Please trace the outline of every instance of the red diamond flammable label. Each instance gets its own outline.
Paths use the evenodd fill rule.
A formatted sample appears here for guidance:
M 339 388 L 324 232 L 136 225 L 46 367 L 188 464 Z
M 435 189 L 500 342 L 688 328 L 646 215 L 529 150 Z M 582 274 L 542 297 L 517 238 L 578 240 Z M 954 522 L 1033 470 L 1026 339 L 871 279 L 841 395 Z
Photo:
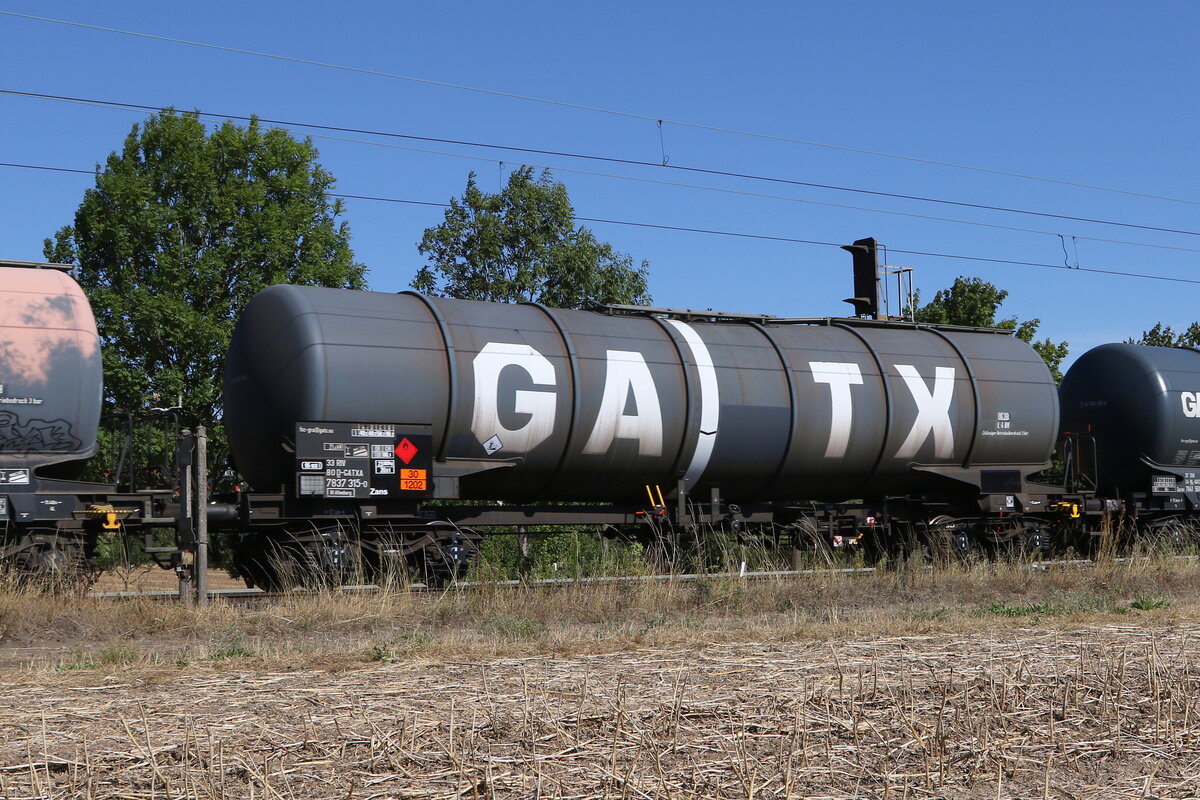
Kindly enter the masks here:
M 406 436 L 395 446 L 395 452 L 398 458 L 406 465 L 410 463 L 413 458 L 417 455 L 418 449 Z

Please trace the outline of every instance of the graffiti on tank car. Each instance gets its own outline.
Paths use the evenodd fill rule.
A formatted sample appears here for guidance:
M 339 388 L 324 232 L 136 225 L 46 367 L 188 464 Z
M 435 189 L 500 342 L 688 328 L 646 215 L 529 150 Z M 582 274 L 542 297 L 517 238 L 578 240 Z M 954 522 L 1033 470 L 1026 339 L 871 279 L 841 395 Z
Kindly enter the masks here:
M 0 453 L 72 452 L 81 448 L 81 442 L 73 435 L 70 423 L 65 420 L 48 420 L 34 419 L 22 424 L 15 413 L 0 410 Z

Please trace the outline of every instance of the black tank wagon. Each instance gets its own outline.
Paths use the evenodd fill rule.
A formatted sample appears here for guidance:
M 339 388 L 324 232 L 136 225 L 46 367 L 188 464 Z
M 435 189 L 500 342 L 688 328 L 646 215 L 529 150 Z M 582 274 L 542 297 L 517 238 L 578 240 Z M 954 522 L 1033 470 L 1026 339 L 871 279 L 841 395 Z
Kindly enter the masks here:
M 368 553 L 430 551 L 430 542 L 461 549 L 461 530 L 503 525 L 563 524 L 638 525 L 654 518 L 674 526 L 770 524 L 831 541 L 857 541 L 865 531 L 885 538 L 896 524 L 928 528 L 930 521 L 960 546 L 1027 535 L 1048 544 L 1042 520 L 1052 488 L 1031 483 L 1030 476 L 1048 467 L 1059 428 L 1056 386 L 1044 362 L 1027 344 L 1002 331 L 855 318 L 792 319 L 664 309 L 613 307 L 587 311 L 295 286 L 273 286 L 247 305 L 231 344 L 225 383 L 225 419 L 238 470 L 250 483 L 248 518 L 277 519 L 302 549 L 330 540 L 310 520 L 357 517 L 356 543 Z M 398 448 L 406 441 L 424 461 L 410 464 Z M 501 501 L 439 505 L 430 500 Z
M 1148 347 L 1130 344 L 1106 344 L 1082 354 L 1064 377 L 1061 389 L 1063 428 L 1069 435 L 1070 451 L 1078 472 L 1085 476 L 1101 496 L 1120 501 L 1120 507 L 1129 515 L 1146 517 L 1160 524 L 1172 520 L 1179 513 L 1200 510 L 1200 352 L 1189 348 Z
M 523 502 L 542 500 L 641 501 L 649 484 L 706 495 L 716 488 L 731 502 L 824 499 L 929 491 L 955 480 L 972 496 L 993 486 L 1015 486 L 1048 463 L 1058 431 L 1056 387 L 1043 361 L 1027 344 L 1002 332 L 847 319 L 785 320 L 655 310 L 609 313 L 294 286 L 275 286 L 249 303 L 233 339 L 225 386 L 225 417 L 239 470 L 256 489 L 296 484 L 292 444 L 297 424 L 362 421 L 429 426 L 435 466 L 474 461 L 481 470 L 463 477 L 455 497 Z

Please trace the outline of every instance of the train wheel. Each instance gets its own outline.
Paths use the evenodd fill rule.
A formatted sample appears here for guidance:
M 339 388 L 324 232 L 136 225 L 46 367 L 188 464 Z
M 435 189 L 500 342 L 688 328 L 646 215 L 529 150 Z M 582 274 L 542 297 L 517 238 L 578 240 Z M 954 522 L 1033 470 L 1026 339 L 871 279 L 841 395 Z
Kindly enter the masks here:
M 928 557 L 935 562 L 948 559 L 969 560 L 979 556 L 979 542 L 971 530 L 967 520 L 946 515 L 939 515 L 930 519 L 925 527 L 925 541 Z
M 477 562 L 480 555 L 476 537 L 454 535 L 443 538 L 436 543 L 422 548 L 415 556 L 415 573 L 425 585 L 431 588 L 442 588 L 448 584 L 465 578 L 471 566 Z
M 233 549 L 234 568 L 237 576 L 243 580 L 248 588 L 261 588 L 265 591 L 275 591 L 278 583 L 276 571 L 272 561 L 272 553 L 262 533 L 255 532 L 243 535 L 237 542 Z
M 1185 521 L 1177 516 L 1153 521 L 1142 528 L 1137 536 L 1139 549 L 1149 552 L 1178 553 L 1183 552 L 1195 544 L 1198 533 Z
M 1026 522 L 1023 527 L 1020 536 L 1021 547 L 1025 554 L 1034 558 L 1049 554 L 1059 548 L 1059 543 L 1052 526 L 1035 522 Z
M 28 530 L 4 547 L 11 554 L 8 563 L 16 579 L 27 585 L 55 592 L 86 592 L 99 576 L 92 556 L 96 547 L 94 537 L 48 529 L 44 530 Z
M 326 589 L 338 587 L 358 577 L 359 552 L 356 541 L 351 542 L 341 526 L 321 530 L 254 532 L 243 537 L 235 553 L 237 571 L 249 587 L 258 587 L 271 592 L 285 591 L 296 588 L 315 589 Z

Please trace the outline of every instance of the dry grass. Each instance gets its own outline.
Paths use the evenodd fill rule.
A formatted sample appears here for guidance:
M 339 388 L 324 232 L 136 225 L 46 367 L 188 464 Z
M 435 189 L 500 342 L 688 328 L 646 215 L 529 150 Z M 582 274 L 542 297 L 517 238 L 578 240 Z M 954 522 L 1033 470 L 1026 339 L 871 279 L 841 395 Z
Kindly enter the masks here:
M 301 596 L 264 608 L 185 609 L 172 605 L 0 593 L 0 693 L 0 798 L 725 797 L 911 797 L 998 798 L 1193 797 L 1200 795 L 1200 569 L 1192 561 L 1160 558 L 1082 571 L 1033 572 L 1018 565 L 971 566 L 753 583 L 731 580 L 547 590 L 499 587 L 471 593 Z
M 641 646 L 682 646 L 784 636 L 802 639 L 838 639 L 968 632 L 1030 625 L 1061 628 L 1117 621 L 1165 602 L 1176 620 L 1200 619 L 1200 564 L 1185 558 L 1156 558 L 1126 563 L 1105 563 L 1093 569 L 1032 570 L 1022 563 L 960 565 L 881 571 L 871 575 L 823 574 L 767 581 L 714 578 L 697 582 L 599 584 L 551 588 L 495 586 L 429 595 L 401 591 L 370 594 L 330 592 L 294 596 L 268 605 L 240 607 L 222 603 L 195 609 L 145 599 L 101 600 L 78 596 L 52 597 L 12 588 L 0 591 L 0 666 L 61 667 L 64 662 L 104 662 L 99 654 L 114 647 L 131 655 L 125 661 L 200 665 L 229 650 L 254 656 L 258 665 L 352 664 L 413 654 L 432 659 L 591 653 Z
M 1196 638 L 1199 627 L 1100 626 L 1078 634 L 1014 631 L 1007 634 L 904 637 L 842 642 L 778 641 L 615 652 L 599 656 L 505 658 L 445 663 L 417 660 L 346 670 L 261 671 L 248 668 L 190 673 L 153 669 L 24 674 L 8 679 L 0 719 L 0 794 L 6 797 L 166 798 L 535 797 L 1195 797 L 1200 716 Z

